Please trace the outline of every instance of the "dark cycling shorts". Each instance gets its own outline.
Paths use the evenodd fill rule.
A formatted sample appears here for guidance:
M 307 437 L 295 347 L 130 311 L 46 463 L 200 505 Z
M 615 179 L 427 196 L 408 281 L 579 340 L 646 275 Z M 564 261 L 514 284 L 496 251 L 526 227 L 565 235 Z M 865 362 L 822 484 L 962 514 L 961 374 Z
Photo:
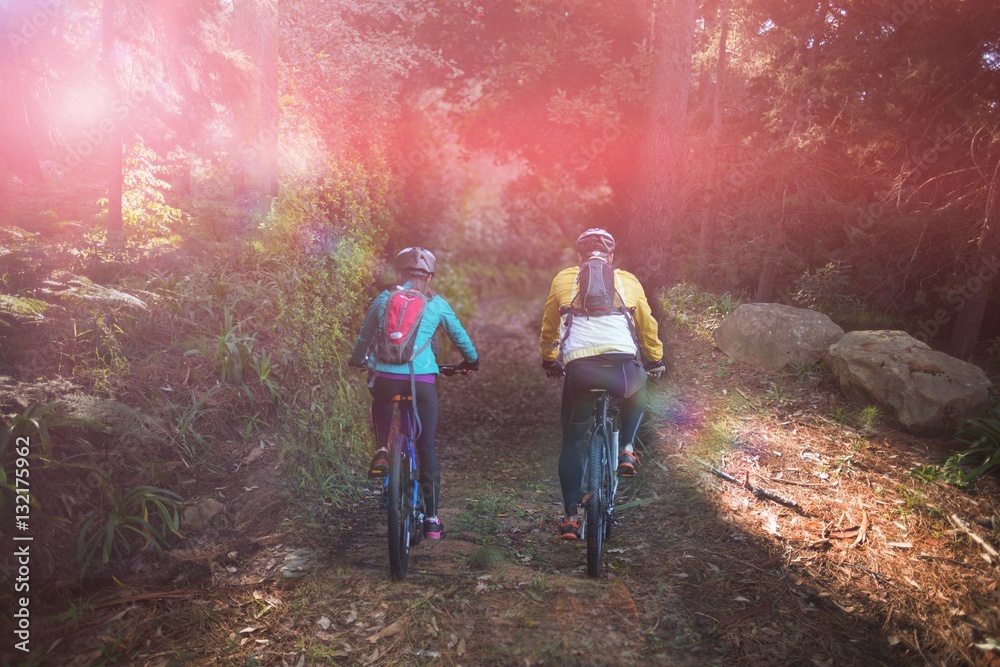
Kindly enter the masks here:
M 639 360 L 626 353 L 607 353 L 601 355 L 579 359 L 569 362 L 566 367 L 566 386 L 575 389 L 605 389 L 615 398 L 629 398 L 645 385 L 647 375 Z

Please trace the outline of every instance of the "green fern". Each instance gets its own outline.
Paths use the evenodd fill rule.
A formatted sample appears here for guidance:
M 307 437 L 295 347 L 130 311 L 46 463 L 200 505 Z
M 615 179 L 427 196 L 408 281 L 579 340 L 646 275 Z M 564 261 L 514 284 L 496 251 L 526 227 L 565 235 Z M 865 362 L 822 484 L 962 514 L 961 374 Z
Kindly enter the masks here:
M 994 402 L 986 416 L 967 420 L 957 436 L 958 441 L 970 446 L 950 457 L 949 462 L 956 466 L 976 466 L 970 470 L 961 474 L 959 482 L 960 486 L 970 486 L 983 474 L 1000 467 L 1000 403 Z
M 21 297 L 5 294 L 0 294 L 0 327 L 11 327 L 9 319 L 17 321 L 38 322 L 44 319 L 44 312 L 49 304 L 43 301 L 31 298 Z

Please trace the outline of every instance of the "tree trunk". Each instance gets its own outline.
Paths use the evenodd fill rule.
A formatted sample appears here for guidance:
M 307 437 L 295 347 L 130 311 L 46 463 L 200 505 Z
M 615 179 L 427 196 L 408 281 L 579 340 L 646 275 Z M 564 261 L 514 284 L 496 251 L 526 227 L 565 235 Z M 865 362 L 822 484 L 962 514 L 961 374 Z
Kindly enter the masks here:
M 720 198 L 718 190 L 718 168 L 721 130 L 723 121 L 722 112 L 722 102 L 725 90 L 727 76 L 727 51 L 730 5 L 730 0 L 723 0 L 720 12 L 720 30 L 715 88 L 713 99 L 713 119 L 709 134 L 709 198 L 702 222 L 699 240 L 698 283 L 704 286 L 709 276 L 709 269 L 714 247 L 715 228 L 717 223 Z
M 28 120 L 24 81 L 14 45 L 16 41 L 12 36 L 16 36 L 13 16 L 6 10 L 0 8 L 0 35 L 4 35 L 0 42 L 0 159 L 3 159 L 11 173 L 25 180 L 42 181 L 42 175 L 34 146 L 31 140 L 31 133 Z
M 234 6 L 233 39 L 238 48 L 248 55 L 255 67 L 253 92 L 247 102 L 247 111 L 242 119 L 238 119 L 234 139 L 238 142 L 234 186 L 237 195 L 260 201 L 276 196 L 278 188 L 278 68 L 276 7 L 271 0 L 238 0 Z
M 989 300 L 991 286 L 995 284 L 1000 266 L 1000 160 L 995 167 L 987 194 L 981 230 L 978 242 L 979 253 L 978 270 L 975 276 L 970 278 L 966 287 L 971 293 L 958 313 L 949 339 L 948 354 L 968 361 L 973 355 Z
M 685 158 L 684 142 L 690 84 L 695 18 L 695 0 L 657 0 L 654 6 L 654 56 L 648 114 L 636 168 L 635 185 L 629 203 L 629 226 L 626 247 L 630 265 L 641 280 L 654 290 L 669 283 L 672 269 L 666 260 L 672 248 L 672 238 L 681 208 L 681 187 Z
M 127 121 L 123 120 L 117 123 L 109 135 L 109 141 L 111 154 L 108 169 L 108 218 L 107 223 L 108 241 L 117 242 L 121 240 L 123 228 L 122 209 L 122 196 L 124 184 L 123 138 L 124 134 L 122 124 Z M 115 22 L 116 0 L 104 0 L 102 8 L 102 59 L 106 84 L 112 100 L 120 100 L 120 95 L 114 63 Z
M 993 258 L 993 263 L 987 278 L 981 280 L 981 286 L 977 289 L 971 290 L 971 298 L 967 299 L 957 314 L 949 340 L 947 351 L 950 355 L 967 361 L 973 356 L 981 327 L 989 300 L 991 288 L 996 279 L 996 258 Z
M 271 2 L 265 2 L 260 6 L 261 62 L 260 115 L 262 126 L 260 139 L 262 144 L 262 194 L 271 199 L 278 195 L 278 143 L 279 129 L 277 23 L 276 6 Z

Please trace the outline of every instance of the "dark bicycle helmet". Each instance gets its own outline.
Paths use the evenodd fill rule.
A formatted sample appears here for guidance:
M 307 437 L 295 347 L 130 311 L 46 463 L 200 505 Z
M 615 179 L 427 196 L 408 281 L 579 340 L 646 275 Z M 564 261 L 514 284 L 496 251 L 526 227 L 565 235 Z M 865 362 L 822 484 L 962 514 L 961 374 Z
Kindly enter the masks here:
M 402 274 L 415 275 L 433 275 L 436 271 L 436 259 L 434 255 L 431 251 L 418 247 L 408 247 L 399 252 L 394 260 L 394 267 L 396 271 Z
M 588 255 L 597 252 L 604 255 L 614 252 L 616 244 L 613 236 L 605 230 L 600 228 L 593 228 L 585 231 L 578 237 L 576 245 L 579 253 Z

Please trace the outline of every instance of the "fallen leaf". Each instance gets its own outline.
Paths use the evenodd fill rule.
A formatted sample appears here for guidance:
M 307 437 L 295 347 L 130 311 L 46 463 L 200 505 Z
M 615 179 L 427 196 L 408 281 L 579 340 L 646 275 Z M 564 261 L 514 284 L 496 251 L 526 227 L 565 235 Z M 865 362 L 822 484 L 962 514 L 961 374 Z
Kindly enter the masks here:
M 913 548 L 912 543 L 908 542 L 888 542 L 887 545 L 894 548 L 903 549 L 909 549 Z
M 457 647 L 456 652 L 458 656 L 462 656 L 465 652 L 465 640 L 463 637 L 459 642 Z
M 890 646 L 894 646 L 900 643 L 900 639 L 898 637 L 894 636 L 888 636 L 887 641 Z
M 238 632 L 240 633 L 238 634 L 243 634 L 252 633 L 260 629 L 261 628 L 253 627 L 246 627 Z
M 330 619 L 326 616 L 322 616 L 317 622 L 323 630 L 328 630 L 332 623 Z
M 842 530 L 828 530 L 824 532 L 823 537 L 828 538 L 848 539 L 857 537 L 860 530 L 860 526 L 856 526 Z

